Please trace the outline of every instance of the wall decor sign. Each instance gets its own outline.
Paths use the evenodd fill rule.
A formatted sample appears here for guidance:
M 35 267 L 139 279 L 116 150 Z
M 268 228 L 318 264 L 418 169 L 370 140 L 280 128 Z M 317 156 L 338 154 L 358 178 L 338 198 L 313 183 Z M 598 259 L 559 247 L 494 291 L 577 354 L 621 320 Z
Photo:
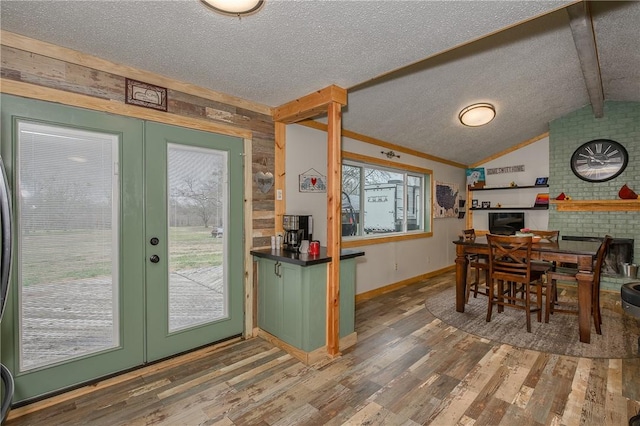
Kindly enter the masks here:
M 326 192 L 326 176 L 321 174 L 316 170 L 312 168 L 303 173 L 299 175 L 299 192 Z
M 452 183 L 435 182 L 435 192 L 434 217 L 437 218 L 458 217 L 459 207 L 459 193 L 458 184 Z
M 163 111 L 167 111 L 167 89 L 165 88 L 138 81 L 126 78 L 125 81 L 126 90 L 125 103 Z
M 525 165 L 517 165 L 515 166 L 501 167 L 495 168 L 491 168 L 486 170 L 487 175 L 500 174 L 509 173 L 524 172 L 525 170 Z

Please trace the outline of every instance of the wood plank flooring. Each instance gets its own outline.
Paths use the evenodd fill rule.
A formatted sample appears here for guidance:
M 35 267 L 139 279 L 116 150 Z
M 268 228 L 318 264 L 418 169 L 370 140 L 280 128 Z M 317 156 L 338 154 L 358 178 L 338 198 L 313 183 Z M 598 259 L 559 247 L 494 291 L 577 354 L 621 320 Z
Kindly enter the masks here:
M 629 418 L 640 411 L 640 359 L 590 359 L 561 356 L 516 348 L 473 336 L 442 323 L 424 308 L 425 298 L 453 285 L 454 276 L 450 273 L 359 303 L 356 310 L 357 344 L 344 352 L 341 357 L 321 365 L 305 366 L 281 350 L 258 338 L 239 342 L 214 350 L 204 350 L 148 367 L 95 385 L 95 391 L 76 390 L 68 398 L 63 395 L 12 411 L 6 426 L 26 425 L 333 425 L 627 425 Z

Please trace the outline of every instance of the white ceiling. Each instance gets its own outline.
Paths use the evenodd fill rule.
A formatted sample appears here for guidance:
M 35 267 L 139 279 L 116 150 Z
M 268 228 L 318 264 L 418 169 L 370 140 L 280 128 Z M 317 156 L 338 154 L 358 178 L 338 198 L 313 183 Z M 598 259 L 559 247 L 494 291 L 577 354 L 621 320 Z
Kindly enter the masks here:
M 565 7 L 576 1 L 488 1 L 314 0 L 302 1 L 268 0 L 259 12 L 241 19 L 216 14 L 196 0 L 107 1 L 103 0 L 63 1 L 1 1 L 0 28 L 6 30 L 262 104 L 274 107 L 333 84 L 348 89 L 348 104 L 343 113 L 343 128 L 468 165 L 548 131 L 548 122 L 591 103 Z M 590 2 L 605 101 L 640 101 L 640 2 Z M 470 128 L 460 125 L 456 115 L 465 105 L 480 101 L 494 103 L 498 117 L 486 127 Z

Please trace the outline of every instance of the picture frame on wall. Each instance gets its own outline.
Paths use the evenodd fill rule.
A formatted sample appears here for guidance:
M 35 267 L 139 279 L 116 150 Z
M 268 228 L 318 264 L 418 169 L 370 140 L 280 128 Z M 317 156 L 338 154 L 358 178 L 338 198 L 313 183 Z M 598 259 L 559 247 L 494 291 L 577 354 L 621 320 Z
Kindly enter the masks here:
M 303 173 L 299 175 L 299 192 L 308 192 L 313 193 L 326 192 L 326 176 L 321 174 L 316 170 L 312 168 Z
M 485 209 L 490 208 L 491 206 L 491 202 L 489 201 L 482 201 L 482 208 Z
M 466 179 L 467 185 L 469 190 L 481 188 L 485 186 L 486 177 L 485 176 L 485 169 L 481 167 L 479 168 L 470 168 L 466 169 Z
M 157 86 L 131 79 L 126 78 L 125 81 L 126 94 L 125 99 L 125 103 L 158 110 L 167 112 L 167 89 L 162 87 Z

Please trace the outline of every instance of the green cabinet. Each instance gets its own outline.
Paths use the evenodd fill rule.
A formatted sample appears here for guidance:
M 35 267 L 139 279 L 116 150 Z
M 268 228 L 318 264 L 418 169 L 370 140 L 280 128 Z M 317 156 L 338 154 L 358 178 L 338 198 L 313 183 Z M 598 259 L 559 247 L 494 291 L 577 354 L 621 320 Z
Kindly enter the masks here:
M 285 342 L 306 352 L 311 352 L 326 345 L 326 323 L 327 263 L 308 265 L 300 265 L 262 257 L 256 257 L 258 268 L 258 327 Z M 341 339 L 355 332 L 355 257 L 340 261 L 340 321 L 339 334 Z
M 326 276 L 327 264 L 322 264 L 307 266 L 301 266 L 268 259 L 260 259 L 258 263 L 258 326 L 287 343 L 308 352 L 312 351 L 325 345 L 326 301 Z

